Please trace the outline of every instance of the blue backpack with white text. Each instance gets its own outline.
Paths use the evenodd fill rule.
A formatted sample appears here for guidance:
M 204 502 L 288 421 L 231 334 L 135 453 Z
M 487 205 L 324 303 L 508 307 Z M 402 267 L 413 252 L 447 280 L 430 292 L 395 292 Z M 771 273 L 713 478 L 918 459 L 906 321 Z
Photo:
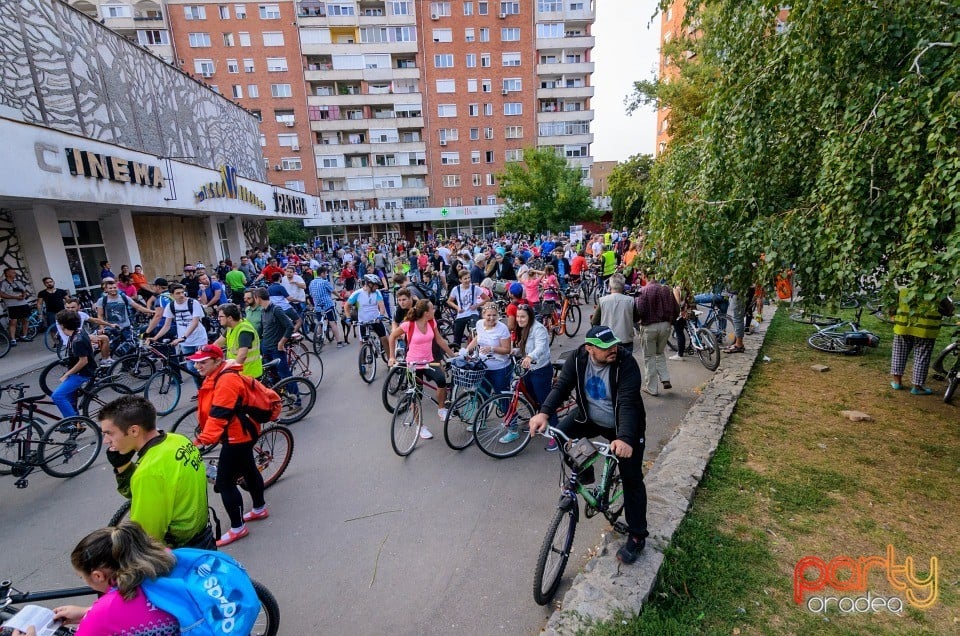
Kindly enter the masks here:
M 181 548 L 171 551 L 177 559 L 173 571 L 165 577 L 145 580 L 141 587 L 149 602 L 154 606 L 174 616 L 179 621 L 181 633 L 193 636 L 246 636 L 251 633 L 260 610 L 260 603 L 250 578 L 242 565 L 225 553 L 191 548 Z

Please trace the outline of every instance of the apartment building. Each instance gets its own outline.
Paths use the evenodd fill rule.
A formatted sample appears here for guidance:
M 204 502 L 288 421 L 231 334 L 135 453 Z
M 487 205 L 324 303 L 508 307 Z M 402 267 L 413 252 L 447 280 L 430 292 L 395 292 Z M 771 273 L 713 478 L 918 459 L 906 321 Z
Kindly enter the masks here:
M 307 98 L 297 22 L 297 7 L 293 0 L 267 2 L 229 3 L 199 0 L 167 0 L 166 7 L 178 65 L 181 69 L 253 113 L 260 122 L 260 141 L 269 183 L 316 195 L 318 188 L 310 127 L 307 114 Z
M 123 37 L 139 45 L 170 64 L 174 60 L 173 51 L 168 25 L 161 5 L 164 0 L 144 0 L 124 2 L 120 0 L 68 0 L 68 4 L 104 25 Z

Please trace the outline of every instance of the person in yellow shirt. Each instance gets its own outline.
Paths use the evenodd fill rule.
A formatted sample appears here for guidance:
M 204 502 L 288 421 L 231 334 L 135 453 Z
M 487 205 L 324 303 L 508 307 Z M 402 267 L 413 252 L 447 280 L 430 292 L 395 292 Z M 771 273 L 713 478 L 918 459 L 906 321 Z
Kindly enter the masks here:
M 941 317 L 953 315 L 955 309 L 953 304 L 948 298 L 941 301 L 938 306 L 931 302 L 924 302 L 908 288 L 900 288 L 899 293 L 899 301 L 895 318 L 891 365 L 891 387 L 895 390 L 903 389 L 902 378 L 909 355 L 914 352 L 911 395 L 930 395 L 933 390 L 925 386 L 932 354 L 941 324 Z
M 242 366 L 241 375 L 259 379 L 263 372 L 263 367 L 260 348 L 260 339 L 256 329 L 251 323 L 242 317 L 238 305 L 227 303 L 219 306 L 217 317 L 223 330 L 222 334 L 215 343 L 224 350 L 227 359 L 233 360 Z

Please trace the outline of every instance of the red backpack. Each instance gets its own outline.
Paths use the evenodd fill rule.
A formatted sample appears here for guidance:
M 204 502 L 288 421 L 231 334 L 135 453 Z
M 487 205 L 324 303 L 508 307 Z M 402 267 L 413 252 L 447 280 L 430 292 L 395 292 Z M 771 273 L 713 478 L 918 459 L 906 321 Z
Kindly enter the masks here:
M 238 399 L 233 412 L 238 418 L 245 431 L 254 439 L 258 437 L 264 424 L 275 421 L 279 418 L 282 408 L 282 401 L 279 395 L 256 379 L 240 375 L 240 369 L 227 369 L 220 373 L 214 383 L 213 389 L 215 392 L 216 383 L 224 374 L 233 373 L 239 376 L 244 386 L 244 392 Z

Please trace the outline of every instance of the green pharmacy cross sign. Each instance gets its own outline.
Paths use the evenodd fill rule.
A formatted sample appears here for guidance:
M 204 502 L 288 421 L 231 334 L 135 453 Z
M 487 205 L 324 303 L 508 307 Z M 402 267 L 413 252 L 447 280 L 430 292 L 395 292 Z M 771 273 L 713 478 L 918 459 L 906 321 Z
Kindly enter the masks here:
M 447 209 L 446 208 L 442 208 L 440 214 L 441 212 L 441 216 L 444 217 L 448 216 L 449 213 Z

